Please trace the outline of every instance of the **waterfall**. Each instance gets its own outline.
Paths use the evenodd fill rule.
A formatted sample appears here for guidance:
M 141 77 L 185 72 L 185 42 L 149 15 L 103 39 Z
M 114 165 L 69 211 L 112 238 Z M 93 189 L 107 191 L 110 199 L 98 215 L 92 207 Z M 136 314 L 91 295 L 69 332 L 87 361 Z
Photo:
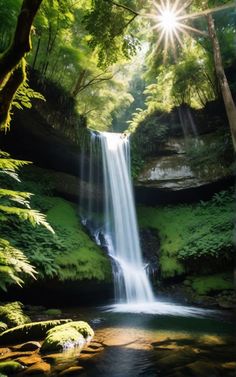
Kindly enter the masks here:
M 114 277 L 115 281 L 116 295 L 116 299 L 130 303 L 149 302 L 153 301 L 153 296 L 150 284 L 143 264 L 138 232 L 133 193 L 130 175 L 130 151 L 128 138 L 124 137 L 120 134 L 103 132 L 100 136 L 101 140 L 104 178 L 105 198 L 105 238 L 109 246 L 108 250 L 115 263 L 117 270 Z
M 87 213 L 83 212 L 83 220 L 84 224 L 92 223 L 91 219 L 94 217 L 97 220 L 92 222 L 97 226 L 90 229 L 98 243 L 101 237 L 113 262 L 113 269 L 116 303 L 142 304 L 149 303 L 154 301 L 152 290 L 142 258 L 139 239 L 133 192 L 130 174 L 130 148 L 129 139 L 121 134 L 105 132 L 99 133 L 93 134 L 91 138 L 89 168 L 87 174 L 91 183 L 94 184 L 94 178 L 95 170 L 94 165 L 98 163 L 99 156 L 94 157 L 95 144 L 99 143 L 101 147 L 101 162 L 103 174 L 103 216 L 96 214 L 92 209 L 95 197 L 87 197 Z M 82 201 L 84 195 L 81 193 Z M 86 193 L 88 196 L 88 189 Z M 92 189 L 90 190 L 93 195 Z
M 105 308 L 106 310 L 114 312 L 161 314 L 183 316 L 199 316 L 212 314 L 211 310 L 203 310 L 198 308 L 182 306 L 155 300 L 143 261 L 140 247 L 134 200 L 130 174 L 130 148 L 129 139 L 120 134 L 103 132 L 104 133 L 92 132 L 90 140 L 81 156 L 80 187 L 80 212 L 83 224 L 88 228 L 98 244 L 106 247 L 112 261 L 116 304 Z

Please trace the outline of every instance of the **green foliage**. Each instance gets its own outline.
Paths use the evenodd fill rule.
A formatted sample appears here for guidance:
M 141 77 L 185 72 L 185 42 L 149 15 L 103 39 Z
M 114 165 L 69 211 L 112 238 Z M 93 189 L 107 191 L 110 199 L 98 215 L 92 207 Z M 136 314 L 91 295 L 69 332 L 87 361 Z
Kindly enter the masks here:
M 25 274 L 35 278 L 37 273 L 34 267 L 30 263 L 28 259 L 24 253 L 20 250 L 10 244 L 6 239 L 0 238 L 0 288 L 6 291 L 8 284 L 14 283 L 20 285 L 18 286 L 23 286 L 24 281 L 21 276 Z
M 118 6 L 110 0 L 92 0 L 92 7 L 88 12 L 85 18 L 86 27 L 91 37 L 89 42 L 92 48 L 97 48 L 98 50 L 99 64 L 109 65 L 114 63 L 123 55 L 127 57 L 135 54 L 139 41 L 130 33 L 129 35 L 126 29 L 132 21 L 136 18 L 137 14 L 136 12 L 127 7 L 126 9 Z M 133 1 L 129 1 L 129 6 L 132 6 Z
M 7 226 L 9 231 L 11 227 L 9 228 L 11 221 L 23 221 L 27 220 L 32 226 L 41 225 L 53 233 L 54 232 L 50 225 L 47 223 L 45 215 L 36 210 L 31 209 L 30 206 L 29 200 L 32 194 L 27 192 L 17 191 L 5 188 L 0 188 L 0 226 Z M 6 290 L 8 284 L 13 283 L 17 284 L 21 286 L 23 283 L 22 274 L 28 275 L 34 278 L 36 273 L 35 268 L 30 264 L 28 259 L 24 253 L 17 247 L 13 239 L 10 243 L 6 233 L 6 238 L 0 238 L 0 288 Z M 26 161 L 15 160 L 10 158 L 9 154 L 0 151 L 0 175 L 6 176 L 14 179 L 19 182 L 19 178 L 17 173 L 19 168 L 29 163 Z M 18 237 L 22 236 L 19 232 Z
M 233 260 L 233 227 L 235 208 L 233 195 L 232 191 L 224 191 L 214 195 L 211 200 L 189 205 L 182 205 L 153 208 L 140 208 L 138 211 L 141 227 L 157 228 L 161 241 L 161 249 L 160 262 L 161 272 L 163 277 L 169 277 L 181 274 L 186 270 L 194 269 L 194 265 L 201 259 L 202 263 L 211 261 L 215 262 L 219 260 L 221 264 Z
M 220 274 L 208 275 L 204 276 L 190 277 L 186 283 L 188 282 L 188 283 L 196 293 L 202 295 L 209 294 L 213 292 L 227 290 L 233 290 L 234 288 L 233 279 L 233 275 L 231 274 L 222 273 Z
M 36 340 L 40 340 L 44 339 L 45 335 L 46 335 L 47 331 L 56 326 L 67 323 L 71 321 L 70 319 L 60 319 L 56 320 L 51 320 L 47 321 L 33 322 L 28 324 L 20 325 L 5 331 L 0 334 L 0 344 L 2 345 L 13 344 L 17 344 L 29 341 L 33 339 Z
M 188 156 L 192 169 L 198 173 L 204 172 L 204 168 L 208 163 L 213 164 L 217 167 L 219 166 L 219 162 L 228 166 L 229 174 L 232 169 L 232 165 L 234 160 L 234 153 L 230 133 L 224 130 L 219 130 L 212 135 L 210 134 L 205 136 L 205 142 L 203 143 L 197 140 L 190 142 L 186 145 L 186 152 Z
M 0 306 L 0 320 L 7 324 L 9 328 L 10 327 L 13 327 L 26 324 L 27 323 L 31 322 L 30 318 L 26 315 L 23 312 L 23 304 L 19 302 L 13 302 L 2 306 Z
M 38 200 L 35 204 L 40 204 L 41 207 L 47 210 L 47 217 L 55 230 L 55 234 L 48 233 L 44 228 L 38 227 L 34 229 L 32 225 L 14 220 L 10 222 L 1 224 L 1 232 L 10 242 L 23 251 L 30 261 L 37 269 L 40 278 L 51 278 L 56 277 L 62 280 L 76 280 L 87 279 L 110 280 L 111 276 L 109 261 L 105 255 L 94 243 L 84 231 L 77 215 L 75 206 L 65 200 L 59 198 L 40 196 L 38 194 Z
M 45 100 L 44 96 L 40 93 L 36 91 L 29 87 L 27 80 L 23 82 L 23 83 L 19 88 L 16 93 L 14 97 L 14 99 L 12 103 L 12 106 L 14 106 L 18 109 L 24 110 L 22 109 L 24 108 L 32 108 L 32 99 L 36 99 Z
M 140 152 L 142 156 L 156 154 L 161 144 L 162 144 L 167 140 L 168 134 L 168 127 L 164 124 L 160 124 L 158 118 L 157 120 L 156 114 L 151 114 L 143 121 L 139 124 L 135 132 L 132 137 L 132 142 L 134 142 L 137 148 Z

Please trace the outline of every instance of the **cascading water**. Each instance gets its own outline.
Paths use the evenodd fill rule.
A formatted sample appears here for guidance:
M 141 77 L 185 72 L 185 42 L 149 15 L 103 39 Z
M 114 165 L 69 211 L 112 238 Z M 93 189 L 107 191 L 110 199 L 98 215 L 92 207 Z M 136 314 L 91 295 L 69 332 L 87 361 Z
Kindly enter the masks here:
M 143 264 L 138 232 L 133 193 L 130 176 L 130 151 L 128 138 L 124 137 L 120 134 L 104 132 L 100 134 L 102 153 L 104 178 L 105 200 L 105 227 L 104 235 L 108 248 L 109 253 L 114 261 L 116 271 L 114 275 L 116 294 L 116 299 L 130 303 L 142 303 L 154 301 L 152 290 Z
M 129 140 L 121 134 L 92 132 L 86 151 L 82 152 L 80 179 L 81 177 L 80 199 L 80 211 L 83 223 L 93 235 L 97 243 L 106 247 L 113 262 L 113 269 L 116 304 L 105 309 L 120 312 L 144 313 L 193 316 L 200 316 L 210 314 L 210 311 L 203 310 L 198 308 L 175 305 L 155 300 L 145 267 L 143 263 L 139 240 L 133 193 L 130 175 L 130 151 Z

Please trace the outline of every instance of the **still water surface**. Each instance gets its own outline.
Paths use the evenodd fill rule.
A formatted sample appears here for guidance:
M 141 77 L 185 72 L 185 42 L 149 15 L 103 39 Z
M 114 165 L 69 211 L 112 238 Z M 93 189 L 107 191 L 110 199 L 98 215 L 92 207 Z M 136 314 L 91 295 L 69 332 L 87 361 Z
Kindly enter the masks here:
M 74 319 L 80 319 L 87 320 L 95 330 L 95 336 L 89 347 L 83 351 L 77 359 L 77 364 L 85 369 L 76 375 L 83 377 L 187 377 L 235 377 L 236 366 L 235 327 L 232 318 L 224 312 L 197 312 L 192 316 L 181 316 L 176 314 L 156 314 L 113 312 L 107 310 L 108 308 L 91 308 L 87 309 L 71 309 L 65 313 Z M 63 355 L 65 361 L 73 356 L 71 352 Z

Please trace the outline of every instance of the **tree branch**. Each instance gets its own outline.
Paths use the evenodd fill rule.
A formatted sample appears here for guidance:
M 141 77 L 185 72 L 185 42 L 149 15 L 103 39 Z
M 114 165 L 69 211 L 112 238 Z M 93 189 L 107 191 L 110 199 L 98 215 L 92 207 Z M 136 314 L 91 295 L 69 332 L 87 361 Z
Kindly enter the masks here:
M 33 21 L 36 14 L 42 1 L 43 0 L 24 0 L 22 4 L 21 10 L 18 18 L 15 32 L 13 40 L 8 50 L 1 56 L 0 61 L 0 86 L 8 74 L 18 65 L 25 54 L 31 50 L 31 46 L 30 33 Z
M 117 3 L 113 1 L 112 0 L 112 4 L 117 7 L 121 8 L 128 11 L 136 16 L 140 15 L 141 14 L 136 11 L 124 5 Z

